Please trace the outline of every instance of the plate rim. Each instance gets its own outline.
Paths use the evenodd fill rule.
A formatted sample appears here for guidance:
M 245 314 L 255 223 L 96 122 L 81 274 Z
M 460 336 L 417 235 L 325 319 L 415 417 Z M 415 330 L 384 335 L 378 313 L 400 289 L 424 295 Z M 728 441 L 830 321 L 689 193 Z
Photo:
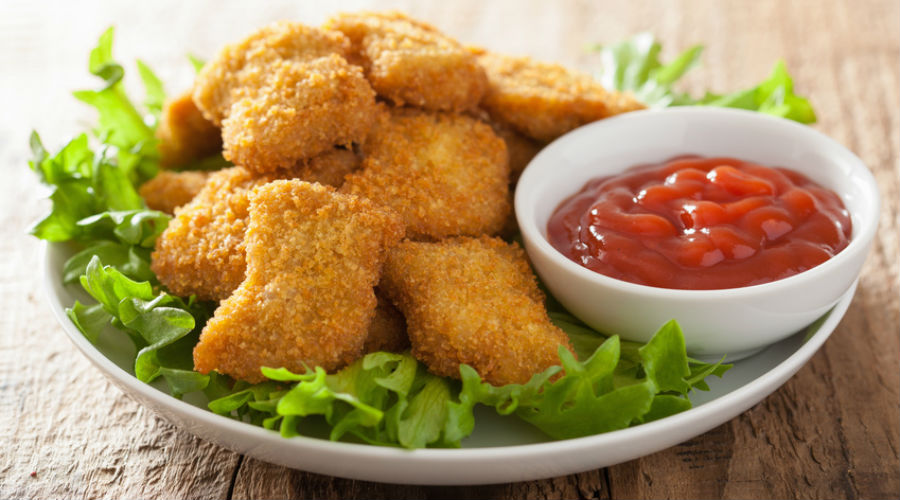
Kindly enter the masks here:
M 391 462 L 371 469 L 337 471 L 326 465 L 301 468 L 308 471 L 355 479 L 412 484 L 481 484 L 538 479 L 579 472 L 630 460 L 683 442 L 732 419 L 774 392 L 795 373 L 819 350 L 835 329 L 851 303 L 858 283 L 858 278 L 842 296 L 817 331 L 788 357 L 767 371 L 730 392 L 684 412 L 638 426 L 585 437 L 546 442 L 486 447 L 442 449 L 428 448 L 411 450 L 327 440 L 305 436 L 285 438 L 276 432 L 216 414 L 176 398 L 141 381 L 117 365 L 86 339 L 68 318 L 57 291 L 66 287 L 55 273 L 51 248 L 62 250 L 64 244 L 42 241 L 39 256 L 43 273 L 43 289 L 54 316 L 70 340 L 114 384 L 143 404 L 149 399 L 153 410 L 175 426 L 237 452 L 296 469 L 296 462 L 281 460 L 270 455 L 262 456 L 256 448 L 239 449 L 208 433 L 198 432 L 197 425 L 222 429 L 243 439 L 278 448 L 289 447 L 316 455 L 323 453 L 336 457 L 353 457 Z M 658 436 L 664 446 L 634 447 L 622 451 L 611 461 L 595 460 L 574 469 L 567 455 L 588 453 L 597 448 L 632 444 L 643 435 Z M 500 459 L 520 463 L 549 458 L 563 458 L 564 472 L 550 464 L 546 473 L 506 468 L 502 472 L 480 470 L 482 466 Z M 454 465 L 446 470 L 437 469 L 427 476 L 407 477 L 411 473 L 438 465 Z M 408 465 L 413 459 L 418 467 L 407 469 L 401 467 L 386 479 L 376 470 Z M 193 421 L 192 426 L 177 425 L 163 408 Z M 458 477 L 460 466 L 473 472 L 472 476 Z M 685 432 L 666 432 L 673 429 L 690 429 Z

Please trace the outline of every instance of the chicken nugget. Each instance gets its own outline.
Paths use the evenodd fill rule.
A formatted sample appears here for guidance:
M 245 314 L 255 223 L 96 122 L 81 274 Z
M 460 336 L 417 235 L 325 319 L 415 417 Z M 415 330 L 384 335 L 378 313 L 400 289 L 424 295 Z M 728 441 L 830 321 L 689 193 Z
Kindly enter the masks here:
M 206 118 L 219 126 L 228 114 L 233 101 L 247 92 L 245 88 L 263 88 L 267 81 L 266 67 L 276 61 L 287 60 L 306 62 L 333 54 L 346 55 L 350 52 L 350 40 L 338 32 L 324 31 L 295 22 L 281 21 L 264 26 L 237 43 L 225 46 L 214 58 L 206 63 L 197 76 L 194 86 L 193 99 Z
M 281 170 L 262 175 L 254 173 L 242 167 L 232 167 L 211 174 L 207 182 L 192 201 L 178 210 L 176 216 L 157 240 L 155 250 L 152 255 L 151 268 L 161 282 L 174 294 L 184 296 L 195 294 L 202 300 L 223 300 L 244 280 L 245 264 L 244 238 L 249 214 L 249 191 L 255 187 L 277 179 L 299 178 L 304 180 L 326 184 L 342 182 L 344 175 L 355 167 L 358 161 L 354 153 L 344 150 L 335 150 L 302 162 L 290 169 Z
M 234 102 L 227 117 L 222 121 L 222 132 L 225 150 L 223 155 L 233 162 L 259 172 L 286 167 L 301 159 L 316 155 L 337 145 L 346 145 L 361 141 L 369 130 L 375 116 L 375 94 L 362 75 L 361 69 L 348 63 L 340 55 L 333 54 L 310 62 L 276 61 L 266 68 L 268 79 L 265 87 Z
M 559 363 L 558 345 L 572 349 L 564 332 L 552 324 L 543 305 L 543 295 L 538 288 L 523 251 L 518 245 L 485 236 L 478 238 L 455 238 L 432 243 L 405 241 L 389 252 L 380 286 L 405 316 L 414 356 L 427 365 L 430 371 L 438 375 L 460 378 L 459 367 L 462 362 L 473 367 L 483 379 L 495 385 L 527 382 L 531 376 Z
M 214 371 L 252 382 L 262 381 L 261 367 L 284 367 L 297 373 L 315 365 L 331 371 L 349 364 L 361 356 L 376 305 L 373 287 L 377 284 L 387 250 L 402 238 L 402 224 L 396 214 L 365 199 L 335 193 L 332 188 L 296 180 L 280 180 L 255 188 L 250 195 L 250 221 L 246 236 L 247 262 L 246 278 L 230 297 L 222 302 L 203 330 L 194 351 L 195 369 L 203 374 Z
M 342 186 L 347 175 L 358 170 L 361 164 L 361 159 L 352 149 L 335 148 L 330 151 L 309 159 L 303 160 L 290 170 L 294 173 L 294 177 L 309 182 L 315 182 L 337 188 Z
M 416 239 L 439 239 L 447 236 L 493 234 L 501 228 L 510 209 L 508 197 L 508 163 L 505 145 L 486 124 L 467 116 L 447 113 L 431 113 L 408 108 L 391 109 L 390 115 L 372 130 L 363 147 L 364 157 L 361 170 L 347 177 L 341 191 L 366 197 L 388 206 L 400 214 L 406 224 L 409 237 Z
M 349 47 L 349 40 L 338 32 L 329 32 L 295 23 L 276 23 L 258 31 L 240 43 L 227 47 L 201 71 L 195 84 L 194 99 L 207 118 L 221 124 L 225 159 L 260 173 L 293 166 L 297 161 L 315 156 L 338 145 L 347 145 L 364 139 L 375 117 L 375 93 L 359 67 L 349 64 L 343 56 Z
M 350 38 L 354 55 L 351 59 L 365 67 L 367 77 L 379 95 L 391 100 L 396 105 L 411 105 L 431 110 L 460 111 L 475 108 L 487 86 L 486 75 L 474 56 L 459 43 L 443 34 L 431 25 L 410 18 L 399 12 L 374 13 L 364 12 L 337 15 L 325 24 L 326 28 L 340 31 Z
M 164 167 L 171 167 L 182 166 L 209 156 L 220 153 L 222 149 L 221 133 L 218 127 L 204 117 L 193 101 L 191 92 L 186 92 L 178 97 L 166 102 L 162 110 L 156 136 L 159 141 L 160 165 Z
M 542 144 L 519 133 L 507 126 L 492 121 L 490 124 L 497 135 L 505 142 L 509 158 L 510 174 L 510 184 L 515 185 L 519 177 L 526 167 L 542 148 Z
M 581 125 L 624 112 L 640 109 L 646 107 L 630 95 L 607 90 L 588 75 L 573 71 L 558 65 L 534 61 L 526 57 L 515 57 L 484 53 L 477 58 L 487 72 L 489 84 L 481 105 L 495 121 L 508 125 L 521 133 L 538 141 L 548 142 Z
M 406 323 L 403 316 L 383 294 L 380 290 L 376 288 L 377 307 L 369 327 L 368 334 L 364 345 L 363 352 L 368 353 L 383 351 L 399 353 L 408 349 L 410 344 L 406 329 Z
M 139 189 L 139 194 L 144 200 L 148 208 L 161 211 L 170 215 L 174 214 L 175 209 L 188 203 L 200 192 L 209 177 L 210 173 L 203 171 L 190 171 L 176 172 L 162 170 L 156 176 L 143 184 Z

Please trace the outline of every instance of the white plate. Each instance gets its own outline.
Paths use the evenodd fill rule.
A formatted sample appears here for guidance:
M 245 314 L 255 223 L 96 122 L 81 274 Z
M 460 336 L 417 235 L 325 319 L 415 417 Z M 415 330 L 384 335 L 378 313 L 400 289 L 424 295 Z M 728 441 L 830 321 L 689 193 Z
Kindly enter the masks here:
M 856 287 L 854 283 L 814 332 L 801 332 L 770 346 L 758 354 L 740 361 L 722 379 L 708 378 L 711 391 L 694 393 L 691 398 L 696 407 L 685 412 L 640 426 L 588 437 L 559 441 L 548 441 L 536 430 L 514 418 L 499 417 L 489 409 L 476 410 L 476 431 L 463 442 L 463 449 L 432 449 L 408 450 L 330 441 L 306 437 L 282 438 L 278 433 L 223 417 L 206 410 L 204 400 L 181 401 L 154 387 L 140 382 L 132 375 L 133 349 L 124 335 L 102 337 L 96 346 L 88 342 L 66 316 L 64 310 L 76 299 L 89 300 L 78 285 L 63 286 L 60 279 L 62 266 L 71 251 L 63 244 L 44 244 L 43 251 L 46 292 L 55 315 L 74 344 L 119 388 L 181 428 L 232 450 L 265 461 L 312 472 L 362 480 L 415 484 L 485 484 L 540 479 L 580 472 L 623 462 L 661 450 L 694 437 L 734 418 L 773 392 L 802 367 L 827 339 L 847 310 Z

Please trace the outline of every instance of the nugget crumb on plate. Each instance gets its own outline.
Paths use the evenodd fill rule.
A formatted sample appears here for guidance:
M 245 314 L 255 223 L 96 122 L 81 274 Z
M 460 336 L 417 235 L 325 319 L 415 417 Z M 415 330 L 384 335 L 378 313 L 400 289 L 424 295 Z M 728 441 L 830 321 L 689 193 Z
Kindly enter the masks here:
M 364 157 L 361 170 L 348 176 L 341 191 L 366 197 L 390 207 L 403 217 L 409 237 L 416 239 L 439 239 L 447 236 L 492 234 L 500 230 L 510 209 L 508 194 L 509 171 L 505 143 L 495 135 L 490 126 L 468 116 L 449 113 L 421 111 L 409 108 L 393 108 L 389 115 L 375 126 L 363 145 Z
M 194 86 L 194 100 L 207 118 L 221 125 L 225 157 L 235 163 L 259 173 L 289 167 L 300 160 L 315 156 L 337 145 L 348 145 L 363 139 L 375 117 L 375 93 L 359 68 L 346 61 L 351 42 L 340 32 L 323 30 L 289 22 L 278 22 L 260 29 L 239 43 L 227 46 L 200 71 Z
M 404 241 L 389 253 L 380 286 L 405 316 L 413 354 L 435 374 L 459 378 L 459 364 L 464 363 L 473 367 L 483 379 L 495 385 L 527 382 L 531 376 L 559 363 L 558 345 L 571 349 L 564 332 L 552 324 L 543 305 L 543 298 L 522 249 L 516 244 L 509 244 L 499 239 L 484 236 L 479 238 L 456 238 L 435 242 Z
M 222 142 L 220 129 L 204 117 L 193 101 L 191 92 L 187 92 L 174 99 L 167 101 L 163 107 L 156 132 L 156 136 L 159 141 L 160 164 L 164 167 L 174 167 L 186 165 L 190 163 L 221 152 L 222 148 Z
M 175 216 L 157 240 L 155 250 L 152 255 L 151 267 L 158 278 L 171 292 L 181 296 L 195 294 L 202 300 L 223 300 L 243 281 L 245 269 L 244 234 L 246 230 L 249 206 L 249 191 L 255 187 L 275 180 L 297 178 L 313 182 L 339 185 L 344 175 L 356 168 L 358 160 L 351 151 L 336 149 L 311 159 L 301 161 L 291 169 L 277 170 L 261 176 L 242 167 L 232 167 L 212 173 L 206 183 L 194 199 L 176 211 Z
M 162 170 L 154 177 L 139 187 L 139 194 L 144 200 L 148 208 L 161 211 L 170 215 L 174 214 L 175 209 L 188 203 L 200 192 L 210 175 L 210 172 L 202 171 L 187 171 L 177 172 Z
M 343 367 L 361 356 L 376 305 L 374 287 L 378 282 L 387 250 L 402 238 L 402 225 L 397 215 L 365 199 L 335 193 L 332 188 L 296 180 L 278 180 L 256 188 L 250 194 L 250 219 L 245 241 L 247 256 L 246 278 L 232 295 L 222 302 L 203 330 L 194 351 L 195 369 L 203 374 L 214 371 L 252 382 L 264 380 L 259 368 L 264 366 L 302 372 L 308 367 L 319 366 L 329 371 Z
M 379 95 L 391 100 L 397 105 L 411 105 L 432 110 L 461 111 L 473 108 L 477 105 L 486 88 L 486 76 L 473 54 L 455 40 L 443 34 L 431 25 L 413 19 L 400 12 L 362 12 L 338 14 L 325 24 L 325 28 L 343 32 L 352 42 L 352 61 L 359 63 L 366 69 L 366 75 Z
M 539 62 L 526 57 L 513 57 L 484 52 L 479 57 L 479 61 L 486 70 L 488 77 L 488 88 L 481 102 L 481 106 L 488 111 L 493 120 L 508 125 L 527 136 L 539 141 L 548 142 L 581 125 L 624 112 L 640 109 L 646 107 L 630 95 L 606 89 L 588 75 L 567 69 L 559 65 Z

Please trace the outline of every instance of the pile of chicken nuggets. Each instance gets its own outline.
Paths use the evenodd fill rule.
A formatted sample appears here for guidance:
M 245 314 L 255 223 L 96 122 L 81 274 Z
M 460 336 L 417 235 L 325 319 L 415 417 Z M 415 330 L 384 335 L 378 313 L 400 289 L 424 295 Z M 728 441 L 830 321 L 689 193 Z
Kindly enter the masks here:
M 644 106 L 630 96 L 605 89 L 588 76 L 558 66 L 466 47 L 427 24 L 395 12 L 339 14 L 318 28 L 285 21 L 266 26 L 238 43 L 226 47 L 199 72 L 192 91 L 166 104 L 158 130 L 162 165 L 170 168 L 142 186 L 141 193 L 150 207 L 175 214 L 153 252 L 151 267 L 168 291 L 219 303 L 193 352 L 196 371 L 214 371 L 252 382 L 262 381 L 261 366 L 282 367 L 301 372 L 314 365 L 337 371 L 370 351 L 410 351 L 435 374 L 458 378 L 460 363 L 468 364 L 491 384 L 522 383 L 557 362 L 559 345 L 571 349 L 566 335 L 549 321 L 543 297 L 522 248 L 499 237 L 515 231 L 510 196 L 519 173 L 545 143 L 583 124 Z M 191 162 L 219 152 L 236 166 L 213 172 L 178 171 Z

